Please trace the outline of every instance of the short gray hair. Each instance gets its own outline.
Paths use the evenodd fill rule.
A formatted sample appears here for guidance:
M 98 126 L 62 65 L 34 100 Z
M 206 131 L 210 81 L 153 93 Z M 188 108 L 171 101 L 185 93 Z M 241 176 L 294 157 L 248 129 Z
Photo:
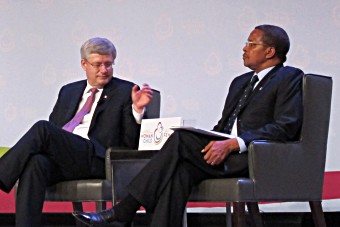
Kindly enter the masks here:
M 81 58 L 83 59 L 87 59 L 89 55 L 94 53 L 102 55 L 112 55 L 113 59 L 115 59 L 117 54 L 117 52 L 115 47 L 111 41 L 105 38 L 96 37 L 88 40 L 82 45 L 80 50 Z

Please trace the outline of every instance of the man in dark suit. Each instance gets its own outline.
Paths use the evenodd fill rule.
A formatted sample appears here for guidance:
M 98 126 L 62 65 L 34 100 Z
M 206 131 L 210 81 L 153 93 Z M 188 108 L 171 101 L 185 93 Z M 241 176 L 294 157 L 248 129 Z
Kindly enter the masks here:
M 161 150 L 136 177 L 127 188 L 128 196 L 112 208 L 98 213 L 91 213 L 75 212 L 74 216 L 86 224 L 94 226 L 100 226 L 110 222 L 119 223 L 131 221 L 136 211 L 142 206 L 149 212 L 153 214 L 150 226 L 175 227 L 182 226 L 183 213 L 192 187 L 205 179 L 246 176 L 248 175 L 247 147 L 252 140 L 294 141 L 298 139 L 302 122 L 302 71 L 296 68 L 283 66 L 290 44 L 287 33 L 281 28 L 273 25 L 259 25 L 251 32 L 243 49 L 243 57 L 244 65 L 252 70 L 252 71 L 235 78 L 231 84 L 222 115 L 214 130 L 234 135 L 237 137 L 226 140 L 181 130 L 175 131 L 163 146 Z
M 0 160 L 0 189 L 8 193 L 19 178 L 16 203 L 16 225 L 21 227 L 26 226 L 39 226 L 46 187 L 60 181 L 93 178 L 105 178 L 104 162 L 105 150 L 109 147 L 120 147 L 137 148 L 140 128 L 140 123 L 145 107 L 150 101 L 152 97 L 152 91 L 146 83 L 140 91 L 133 83 L 113 77 L 113 67 L 116 56 L 116 49 L 110 41 L 104 38 L 92 38 L 84 43 L 81 48 L 81 66 L 86 73 L 87 79 L 62 86 L 58 98 L 48 121 L 38 121 Z M 84 113 L 79 117 L 80 112 Z M 76 119 L 80 119 L 79 123 Z

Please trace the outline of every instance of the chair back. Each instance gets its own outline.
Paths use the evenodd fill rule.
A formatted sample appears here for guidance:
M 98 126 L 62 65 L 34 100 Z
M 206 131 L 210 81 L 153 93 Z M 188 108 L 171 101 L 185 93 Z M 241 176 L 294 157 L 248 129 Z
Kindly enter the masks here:
M 249 147 L 249 174 L 254 186 L 254 195 L 257 201 L 272 201 L 276 200 L 287 201 L 311 201 L 320 200 L 322 196 L 323 181 L 326 157 L 329 124 L 331 104 L 332 84 L 332 79 L 328 77 L 310 74 L 306 74 L 303 78 L 303 120 L 300 140 L 295 142 L 285 142 L 283 143 L 271 141 L 253 141 Z
M 309 190 L 314 190 L 314 194 L 319 194 L 321 199 L 322 192 L 326 157 L 327 146 L 329 126 L 331 106 L 332 90 L 332 78 L 328 77 L 311 74 L 305 74 L 303 81 L 303 122 L 301 134 L 301 140 L 305 162 L 302 167 L 309 173 L 305 175 L 305 181 L 311 186 Z
M 88 201 L 96 201 L 97 205 L 97 211 L 105 209 L 105 201 L 112 201 L 112 186 L 111 165 L 110 154 L 111 148 L 109 148 L 106 153 L 105 164 L 106 175 L 106 179 L 90 179 L 80 180 L 66 181 L 60 182 L 47 188 L 45 196 L 45 201 L 72 201 L 75 210 L 82 210 L 81 202 Z M 160 92 L 157 90 L 153 90 L 153 97 L 151 101 L 147 107 L 143 118 L 158 118 L 160 115 Z
M 143 118 L 146 119 L 159 118 L 160 116 L 160 112 L 161 98 L 160 91 L 153 89 L 152 88 L 153 94 L 153 96 L 150 102 L 147 106 Z M 109 148 L 106 152 L 105 162 L 106 172 L 106 179 L 112 180 L 111 171 L 111 161 L 110 156 L 111 150 L 115 150 L 113 148 Z
M 152 88 L 153 94 L 153 95 L 152 99 L 146 108 L 146 110 L 143 118 L 146 119 L 159 118 L 160 116 L 160 110 L 161 100 L 160 91 L 153 89 Z

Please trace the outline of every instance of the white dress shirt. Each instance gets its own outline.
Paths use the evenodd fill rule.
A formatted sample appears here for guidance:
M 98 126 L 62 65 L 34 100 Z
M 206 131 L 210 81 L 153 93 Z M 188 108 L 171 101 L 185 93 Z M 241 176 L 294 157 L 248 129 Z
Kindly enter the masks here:
M 99 100 L 103 91 L 103 89 L 98 89 L 98 91 L 95 95 L 95 100 L 89 113 L 85 115 L 82 121 L 73 131 L 73 133 L 82 137 L 88 139 L 88 133 L 92 118 Z M 91 94 L 91 92 L 89 92 L 92 87 L 87 81 L 87 85 L 84 91 L 81 102 L 79 104 L 77 112 L 82 108 L 85 103 L 87 99 Z M 139 112 L 135 111 L 133 107 L 132 108 L 131 106 L 133 115 L 137 123 L 140 124 L 143 117 L 144 111 L 144 109 L 142 113 L 137 113 Z

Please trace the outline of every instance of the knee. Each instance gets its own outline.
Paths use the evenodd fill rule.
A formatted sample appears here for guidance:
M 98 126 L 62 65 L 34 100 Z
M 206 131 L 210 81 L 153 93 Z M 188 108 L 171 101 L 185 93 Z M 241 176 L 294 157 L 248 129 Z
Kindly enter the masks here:
M 186 130 L 177 130 L 171 135 L 170 139 L 172 136 L 172 139 L 177 139 L 178 141 L 185 142 L 188 140 L 191 140 L 191 138 L 195 138 L 198 136 L 194 133 Z
M 38 121 L 34 124 L 33 125 L 30 130 L 30 131 L 37 132 L 45 132 L 46 130 L 49 131 L 52 126 L 52 124 L 48 121 L 44 120 L 40 120 Z
M 43 186 L 50 185 L 52 181 L 52 177 L 55 175 L 56 169 L 54 169 L 54 164 L 50 161 L 48 157 L 40 154 L 35 154 L 37 155 L 33 155 L 27 163 L 25 168 L 20 178 L 19 183 L 21 185 L 31 185 L 33 188 L 32 184 Z
M 33 129 L 38 128 L 44 128 L 49 126 L 46 126 L 50 124 L 51 123 L 45 120 L 40 120 L 38 121 L 34 124 L 33 125 L 32 127 Z
M 26 166 L 26 172 L 27 170 L 35 172 L 45 173 L 49 172 L 50 161 L 48 157 L 44 155 L 38 154 L 32 156 Z

